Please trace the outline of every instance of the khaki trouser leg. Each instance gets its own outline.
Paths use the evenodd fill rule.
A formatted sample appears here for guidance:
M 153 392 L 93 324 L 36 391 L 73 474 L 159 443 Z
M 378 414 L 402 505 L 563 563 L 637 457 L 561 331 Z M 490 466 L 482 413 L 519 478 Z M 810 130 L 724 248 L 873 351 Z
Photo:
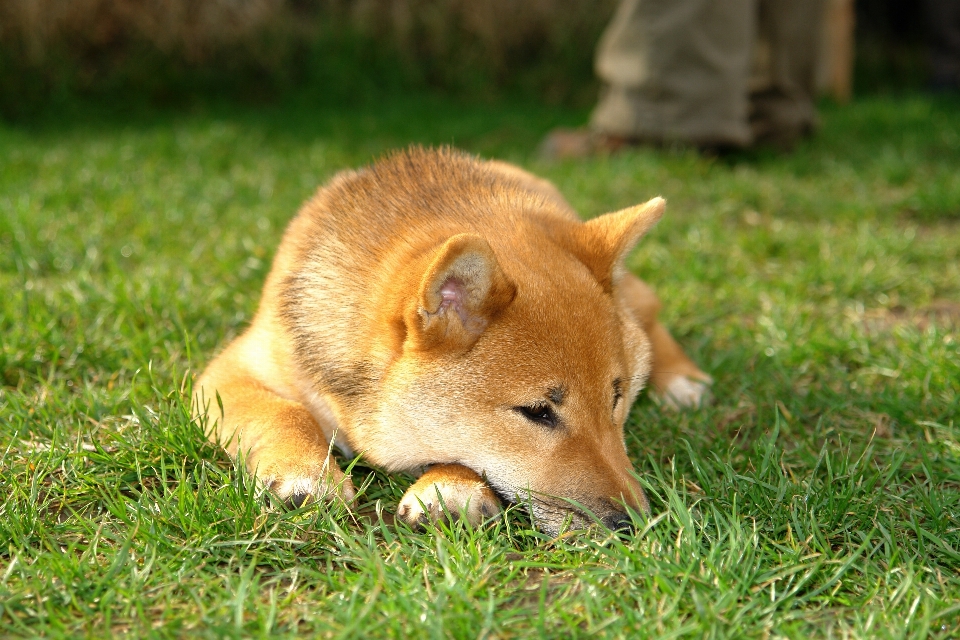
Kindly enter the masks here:
M 600 101 L 591 117 L 591 127 L 603 134 L 659 142 L 681 141 L 702 145 L 746 146 L 758 139 L 788 144 L 815 128 L 817 121 L 814 103 L 816 61 L 823 27 L 824 0 L 622 0 L 597 49 L 596 71 L 605 84 Z
M 751 142 L 751 133 L 747 123 L 751 49 L 756 27 L 756 0 L 622 0 L 614 18 L 601 39 L 596 57 L 596 71 L 606 86 L 591 119 L 591 127 L 602 133 L 629 138 L 661 142 L 682 141 L 697 144 L 744 146 Z
M 823 28 L 825 4 L 822 0 L 760 0 L 758 40 L 754 54 L 754 64 L 750 100 L 750 123 L 756 140 L 772 142 L 787 146 L 813 131 L 818 124 L 815 103 L 817 57 Z

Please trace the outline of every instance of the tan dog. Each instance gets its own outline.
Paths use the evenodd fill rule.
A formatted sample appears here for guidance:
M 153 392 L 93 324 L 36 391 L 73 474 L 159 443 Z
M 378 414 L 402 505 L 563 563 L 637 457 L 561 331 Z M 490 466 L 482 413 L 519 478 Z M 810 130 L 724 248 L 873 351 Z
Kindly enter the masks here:
M 622 267 L 622 259 L 664 212 L 662 198 L 582 223 L 554 186 L 508 164 L 482 161 L 451 150 L 410 149 L 390 156 L 365 169 L 340 173 L 307 203 L 285 232 L 251 327 L 211 363 L 196 385 L 195 400 L 200 415 L 206 411 L 210 434 L 278 496 L 299 505 L 309 497 L 354 497 L 354 488 L 329 455 L 331 442 L 349 455 L 356 452 L 389 471 L 426 471 L 403 497 L 397 514 L 411 524 L 442 517 L 441 498 L 448 512 L 477 523 L 500 509 L 497 496 L 530 504 L 537 526 L 548 533 L 590 522 L 570 501 L 586 507 L 614 529 L 627 523 L 625 505 L 640 510 L 648 507 L 625 450 L 623 428 L 631 403 L 650 375 L 654 389 L 672 404 L 697 405 L 709 381 L 655 319 L 660 304 L 651 290 Z

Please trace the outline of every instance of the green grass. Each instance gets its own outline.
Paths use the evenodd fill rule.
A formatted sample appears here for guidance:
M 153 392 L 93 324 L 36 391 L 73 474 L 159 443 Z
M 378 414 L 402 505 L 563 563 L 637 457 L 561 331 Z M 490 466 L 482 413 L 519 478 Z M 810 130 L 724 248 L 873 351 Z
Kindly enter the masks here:
M 918 97 L 861 100 L 846 108 L 824 106 L 822 132 L 788 157 L 755 152 L 717 160 L 679 149 L 641 150 L 609 158 L 551 164 L 536 160 L 533 148 L 546 129 L 582 122 L 584 113 L 520 104 L 466 105 L 427 96 L 339 112 L 296 106 L 128 116 L 66 115 L 0 131 L 0 635 L 100 636 L 106 633 L 169 636 L 480 637 L 567 636 L 648 637 L 957 637 L 960 633 L 960 115 L 957 103 Z M 713 405 L 698 412 L 671 414 L 642 395 L 627 426 L 627 442 L 651 497 L 652 514 L 630 538 L 601 533 L 547 539 L 517 510 L 483 530 L 456 525 L 421 534 L 380 521 L 375 511 L 393 512 L 409 478 L 382 475 L 359 460 L 351 473 L 362 492 L 356 513 L 316 505 L 293 511 L 262 505 L 251 482 L 191 424 L 186 400 L 193 375 L 249 320 L 284 224 L 318 184 L 337 171 L 409 142 L 448 143 L 520 163 L 554 180 L 586 216 L 664 194 L 669 212 L 629 263 L 665 300 L 664 318 L 691 354 L 716 378 Z

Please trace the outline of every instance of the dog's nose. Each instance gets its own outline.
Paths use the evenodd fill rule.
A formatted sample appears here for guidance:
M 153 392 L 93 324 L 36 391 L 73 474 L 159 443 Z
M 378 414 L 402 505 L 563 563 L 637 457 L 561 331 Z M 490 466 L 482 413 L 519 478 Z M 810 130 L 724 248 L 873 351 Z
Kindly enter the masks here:
M 630 533 L 634 530 L 633 524 L 628 514 L 621 512 L 616 512 L 605 516 L 601 519 L 604 525 L 612 531 Z

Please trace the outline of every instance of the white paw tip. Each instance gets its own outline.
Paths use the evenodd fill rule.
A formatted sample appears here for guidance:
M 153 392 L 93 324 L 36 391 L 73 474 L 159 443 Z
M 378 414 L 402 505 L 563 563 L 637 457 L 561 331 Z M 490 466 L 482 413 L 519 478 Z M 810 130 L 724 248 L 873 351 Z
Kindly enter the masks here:
M 699 408 L 709 395 L 709 385 L 705 382 L 679 375 L 671 380 L 662 396 L 662 402 L 670 409 L 690 408 Z

